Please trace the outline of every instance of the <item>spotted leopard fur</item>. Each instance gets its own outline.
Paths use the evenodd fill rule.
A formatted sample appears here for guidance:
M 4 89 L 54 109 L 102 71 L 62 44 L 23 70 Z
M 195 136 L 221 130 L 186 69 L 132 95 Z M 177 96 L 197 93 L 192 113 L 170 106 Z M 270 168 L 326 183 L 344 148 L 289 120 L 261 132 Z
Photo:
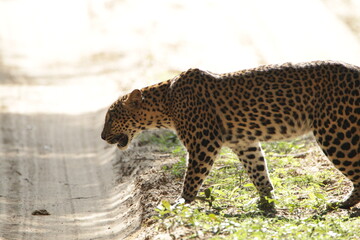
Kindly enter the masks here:
M 296 64 L 271 65 L 227 74 L 216 74 L 196 69 L 191 69 L 170 80 L 132 92 L 116 101 L 109 109 L 106 118 L 102 138 L 111 144 L 117 143 L 120 149 L 126 148 L 135 135 L 146 129 L 159 128 L 167 128 L 174 129 L 188 151 L 188 164 L 181 196 L 188 202 L 193 201 L 208 174 L 222 146 L 228 146 L 236 153 L 257 189 L 262 200 L 272 197 L 273 187 L 269 178 L 266 161 L 260 142 L 273 141 L 295 137 L 312 132 L 322 150 L 336 168 L 352 182 L 353 190 L 339 206 L 343 208 L 349 208 L 359 203 L 360 199 L 360 68 L 349 64 L 327 61 Z

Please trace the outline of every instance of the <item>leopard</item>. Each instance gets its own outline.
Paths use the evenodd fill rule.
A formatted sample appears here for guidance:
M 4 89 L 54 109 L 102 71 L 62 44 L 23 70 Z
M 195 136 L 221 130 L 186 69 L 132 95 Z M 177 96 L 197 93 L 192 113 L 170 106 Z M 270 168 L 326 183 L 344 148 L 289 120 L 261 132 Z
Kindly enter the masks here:
M 188 203 L 194 201 L 201 187 L 209 173 L 222 147 L 228 147 L 235 153 L 259 194 L 259 207 L 263 209 L 274 208 L 274 188 L 270 179 L 267 163 L 261 144 L 263 142 L 285 140 L 311 133 L 325 156 L 351 183 L 351 192 L 341 200 L 335 201 L 339 208 L 349 209 L 360 203 L 360 67 L 343 62 L 333 61 L 310 61 L 310 62 L 264 65 L 235 72 L 219 74 L 194 68 L 185 71 L 171 79 L 133 91 L 119 98 L 108 109 L 101 138 L 111 144 L 116 144 L 120 150 L 125 150 L 133 139 L 143 130 L 165 128 L 175 131 L 187 151 L 187 162 L 180 199 Z

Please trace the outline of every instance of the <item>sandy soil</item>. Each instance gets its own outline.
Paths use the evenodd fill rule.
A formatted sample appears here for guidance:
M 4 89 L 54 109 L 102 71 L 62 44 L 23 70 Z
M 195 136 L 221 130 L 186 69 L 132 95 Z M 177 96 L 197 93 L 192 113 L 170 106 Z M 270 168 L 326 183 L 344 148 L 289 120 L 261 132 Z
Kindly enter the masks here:
M 121 232 L 129 226 L 136 226 L 140 219 L 127 217 L 127 221 L 119 225 L 120 221 L 128 211 L 137 211 L 136 201 L 133 208 L 124 210 L 124 204 L 128 197 L 128 192 L 132 191 L 131 186 L 115 185 L 111 161 L 115 156 L 113 150 L 105 147 L 98 139 L 99 132 L 92 127 L 99 124 L 100 112 L 78 116 L 69 116 L 52 114 L 44 115 L 1 114 L 2 128 L 1 161 L 0 165 L 1 177 L 1 202 L 0 227 L 2 235 L 5 239 L 48 239 L 49 235 L 53 239 L 90 239 L 95 236 L 104 239 L 110 239 L 114 236 L 121 236 Z M 50 214 L 46 216 L 34 215 L 34 211 L 44 209 Z
M 67 0 L 51 3 L 41 0 L 17 0 L 13 1 L 0 1 L 0 239 L 103 239 L 146 238 L 146 232 L 138 232 L 142 219 L 151 216 L 153 207 L 163 198 L 175 198 L 179 191 L 179 185 L 173 185 L 173 179 L 157 174 L 157 169 L 163 164 L 169 164 L 174 161 L 169 155 L 159 153 L 150 146 L 138 146 L 135 142 L 131 150 L 120 152 L 104 143 L 99 137 L 103 122 L 105 108 L 120 94 L 130 89 L 163 80 L 174 72 L 191 67 L 198 67 L 217 72 L 231 71 L 266 63 L 323 59 L 341 60 L 360 65 L 359 27 L 355 24 L 360 15 L 352 10 L 358 6 L 356 1 L 319 1 L 309 0 L 293 3 L 284 0 L 244 2 L 240 1 L 151 1 L 75 1 Z

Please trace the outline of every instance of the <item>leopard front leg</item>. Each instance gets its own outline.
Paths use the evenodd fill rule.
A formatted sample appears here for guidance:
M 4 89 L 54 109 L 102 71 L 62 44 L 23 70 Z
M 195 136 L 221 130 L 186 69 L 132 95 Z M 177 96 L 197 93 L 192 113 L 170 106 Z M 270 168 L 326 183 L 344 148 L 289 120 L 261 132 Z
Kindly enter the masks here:
M 245 146 L 238 146 L 231 148 L 237 155 L 239 159 L 242 163 L 244 168 L 247 172 L 251 180 L 260 194 L 259 208 L 263 210 L 268 210 L 274 208 L 274 204 L 269 202 L 266 198 L 271 199 L 273 198 L 272 191 L 274 189 L 269 177 L 266 160 L 263 153 L 260 143 L 253 143 Z
M 216 157 L 220 150 L 222 145 L 220 137 L 215 135 L 215 133 L 211 133 L 210 134 L 208 130 L 204 130 L 207 135 L 202 134 L 201 138 L 190 141 L 191 142 L 184 141 L 185 146 L 188 151 L 188 158 L 187 169 L 184 180 L 183 190 L 181 196 L 188 203 L 192 202 L 195 198 L 198 192 L 204 181 L 209 174 Z M 195 135 L 200 136 L 200 133 Z

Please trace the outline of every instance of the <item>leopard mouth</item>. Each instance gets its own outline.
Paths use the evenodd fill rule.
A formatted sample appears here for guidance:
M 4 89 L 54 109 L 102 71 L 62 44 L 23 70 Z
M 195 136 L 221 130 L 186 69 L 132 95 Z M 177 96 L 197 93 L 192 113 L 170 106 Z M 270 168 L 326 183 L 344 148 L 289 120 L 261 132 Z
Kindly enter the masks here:
M 129 137 L 125 134 L 121 134 L 116 137 L 117 144 L 118 142 L 117 147 L 119 148 L 123 148 L 127 146 L 129 141 Z

